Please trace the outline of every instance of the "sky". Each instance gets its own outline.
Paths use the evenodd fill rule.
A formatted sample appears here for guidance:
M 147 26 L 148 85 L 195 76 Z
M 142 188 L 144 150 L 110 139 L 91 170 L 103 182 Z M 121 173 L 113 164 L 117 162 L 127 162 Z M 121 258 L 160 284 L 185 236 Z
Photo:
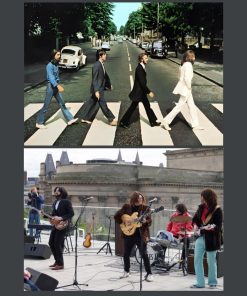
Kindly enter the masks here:
M 113 21 L 119 30 L 121 25 L 125 25 L 128 19 L 129 14 L 134 11 L 136 11 L 140 6 L 141 8 L 141 2 L 134 2 L 124 3 L 114 2 L 115 8 L 114 7 L 113 17 Z
M 24 148 L 24 170 L 27 171 L 27 177 L 38 177 L 40 170 L 40 163 L 45 161 L 47 154 L 52 154 L 54 163 L 56 166 L 56 161 L 61 159 L 60 158 L 62 151 L 67 151 L 70 162 L 71 161 L 74 163 L 86 163 L 86 160 L 97 158 L 117 159 L 119 151 L 119 148 L 69 148 L 65 149 L 57 148 Z M 166 157 L 163 153 L 167 150 L 175 150 L 175 149 L 145 148 L 121 148 L 122 159 L 129 162 L 133 162 L 135 159 L 138 150 L 140 160 L 145 165 L 154 166 L 159 166 L 160 162 L 166 167 Z

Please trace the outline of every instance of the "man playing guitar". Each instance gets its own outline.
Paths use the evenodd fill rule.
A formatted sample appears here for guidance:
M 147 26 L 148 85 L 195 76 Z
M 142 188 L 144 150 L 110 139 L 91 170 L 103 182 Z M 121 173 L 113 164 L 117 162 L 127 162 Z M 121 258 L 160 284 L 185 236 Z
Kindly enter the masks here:
M 144 219 L 140 221 L 141 225 L 135 228 L 135 231 L 129 235 L 122 233 L 124 240 L 124 274 L 119 278 L 126 278 L 130 276 L 129 272 L 130 268 L 130 256 L 132 248 L 136 244 L 142 257 L 143 257 L 145 269 L 147 273 L 145 277 L 145 280 L 150 282 L 153 281 L 153 278 L 151 270 L 150 263 L 147 252 L 147 243 L 150 237 L 149 228 L 152 222 L 151 215 L 145 215 Z M 140 192 L 134 191 L 131 196 L 129 204 L 124 204 L 122 208 L 115 214 L 114 218 L 117 223 L 121 224 L 125 223 L 129 225 L 132 224 L 134 225 L 136 221 L 136 216 L 139 217 L 143 215 L 148 208 L 145 204 L 145 198 Z M 129 215 L 130 216 L 128 220 L 124 219 L 124 222 L 122 218 Z M 139 213 L 137 214 L 133 213 Z
M 68 228 L 58 227 L 56 226 L 63 223 L 61 222 L 69 220 L 74 216 L 74 212 L 72 206 L 71 201 L 67 199 L 68 195 L 66 190 L 62 187 L 56 187 L 54 190 L 55 197 L 56 199 L 52 206 L 53 210 L 51 216 L 47 215 L 50 219 L 51 223 L 53 226 L 51 233 L 50 232 L 49 245 L 55 260 L 54 264 L 48 266 L 55 270 L 64 269 L 63 251 L 64 247 L 64 241 L 67 229 Z M 46 216 L 45 212 L 43 216 Z

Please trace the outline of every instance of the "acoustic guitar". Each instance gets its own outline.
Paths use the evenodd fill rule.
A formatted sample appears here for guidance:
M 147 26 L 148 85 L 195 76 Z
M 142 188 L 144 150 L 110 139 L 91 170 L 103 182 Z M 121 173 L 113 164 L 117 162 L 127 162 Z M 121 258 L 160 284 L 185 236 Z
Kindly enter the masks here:
M 46 213 L 42 210 L 38 210 L 37 208 L 31 207 L 29 208 L 33 210 L 34 210 L 39 213 L 42 213 L 42 215 L 48 217 L 49 219 L 50 224 L 54 226 L 57 230 L 62 230 L 69 226 L 69 222 L 70 221 L 66 220 L 57 221 L 53 219 L 58 216 L 52 216 Z
M 120 225 L 120 227 L 122 231 L 126 236 L 130 236 L 134 234 L 136 229 L 142 226 L 142 220 L 149 215 L 156 213 L 165 209 L 164 208 L 163 206 L 160 207 L 144 214 L 139 217 L 138 216 L 138 212 L 134 212 L 131 216 L 127 214 L 122 215 L 121 220 L 122 218 L 122 222 Z
M 83 245 L 86 249 L 87 248 L 91 247 L 91 243 L 92 237 L 90 232 L 88 232 L 85 236 L 85 241 L 84 239 Z M 93 226 L 91 223 L 90 230 L 91 232 L 92 230 L 92 229 L 94 226 L 94 218 L 95 214 L 93 213 L 92 212 Z

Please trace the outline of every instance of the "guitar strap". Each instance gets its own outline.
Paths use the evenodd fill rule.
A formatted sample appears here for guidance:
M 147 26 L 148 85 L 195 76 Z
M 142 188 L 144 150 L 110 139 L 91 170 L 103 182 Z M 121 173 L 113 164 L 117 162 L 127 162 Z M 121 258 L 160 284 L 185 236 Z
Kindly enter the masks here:
M 211 219 L 214 213 L 214 212 L 221 206 L 217 205 L 212 213 L 209 214 L 203 222 L 203 225 L 207 225 L 207 224 Z

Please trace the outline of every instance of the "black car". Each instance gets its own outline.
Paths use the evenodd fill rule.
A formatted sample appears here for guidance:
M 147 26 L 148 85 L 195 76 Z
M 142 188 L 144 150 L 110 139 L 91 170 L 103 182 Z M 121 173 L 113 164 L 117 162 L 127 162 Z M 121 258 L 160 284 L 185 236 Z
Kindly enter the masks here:
M 167 56 L 168 50 L 167 52 L 167 47 L 165 42 L 161 40 L 155 40 L 157 41 L 153 41 L 152 43 L 150 56 L 152 57 L 156 57 L 165 58 Z

